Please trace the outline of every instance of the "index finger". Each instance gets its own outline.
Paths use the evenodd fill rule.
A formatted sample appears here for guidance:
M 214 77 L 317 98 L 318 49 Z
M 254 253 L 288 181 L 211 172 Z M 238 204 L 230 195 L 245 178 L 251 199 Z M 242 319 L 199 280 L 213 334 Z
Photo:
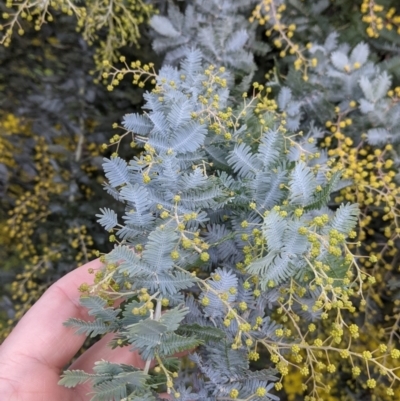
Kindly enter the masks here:
M 84 343 L 86 335 L 76 335 L 68 328 L 64 326 L 63 322 L 72 317 L 85 320 L 89 318 L 86 309 L 79 304 L 80 293 L 78 287 L 84 282 L 88 282 L 94 278 L 88 271 L 89 268 L 96 269 L 102 266 L 100 260 L 96 259 L 72 271 L 52 285 L 30 309 L 21 320 L 0 347 L 0 359 L 14 357 L 17 355 L 26 356 L 54 369 L 60 370 L 68 363 Z

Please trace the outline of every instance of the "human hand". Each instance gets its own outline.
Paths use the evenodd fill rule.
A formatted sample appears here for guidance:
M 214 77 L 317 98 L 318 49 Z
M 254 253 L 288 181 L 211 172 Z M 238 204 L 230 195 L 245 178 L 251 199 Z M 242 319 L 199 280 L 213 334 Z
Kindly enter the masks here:
M 64 326 L 63 322 L 72 317 L 84 320 L 91 320 L 86 310 L 79 303 L 80 293 L 77 288 L 84 282 L 90 282 L 93 276 L 88 273 L 88 268 L 99 269 L 103 264 L 97 259 L 71 272 L 52 285 L 24 316 L 0 347 L 0 392 L 2 401 L 90 401 L 91 384 L 87 383 L 80 385 L 76 388 L 68 388 L 58 385 L 60 374 L 84 343 L 86 335 L 75 335 L 73 330 Z M 95 362 L 103 359 L 108 361 L 134 365 L 140 369 L 146 365 L 137 352 L 130 352 L 128 347 L 112 349 L 106 345 L 114 336 L 110 332 L 77 359 L 68 369 L 80 369 L 92 373 Z

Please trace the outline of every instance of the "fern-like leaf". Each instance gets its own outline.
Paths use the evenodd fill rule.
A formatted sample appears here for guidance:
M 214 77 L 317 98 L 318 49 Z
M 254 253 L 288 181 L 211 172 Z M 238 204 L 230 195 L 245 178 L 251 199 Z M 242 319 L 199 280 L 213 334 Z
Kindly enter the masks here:
M 144 115 L 140 115 L 136 113 L 126 114 L 123 120 L 123 125 L 127 130 L 131 131 L 140 135 L 148 135 L 153 128 L 153 125 L 151 121 L 148 117 Z
M 331 194 L 335 189 L 339 182 L 342 174 L 339 170 L 332 175 L 330 181 L 326 185 L 322 186 L 322 190 L 313 194 L 310 202 L 304 208 L 305 211 L 317 210 L 321 208 L 327 204 L 329 200 Z
M 86 382 L 96 376 L 95 374 L 89 374 L 82 370 L 66 370 L 61 376 L 61 380 L 59 380 L 58 384 L 64 386 L 68 388 L 76 387 L 77 385 L 82 384 Z M 108 377 L 108 374 L 103 376 Z
M 107 302 L 102 298 L 98 296 L 90 296 L 86 297 L 80 297 L 80 304 L 88 309 L 88 315 L 97 317 L 95 319 L 101 319 L 106 322 L 116 322 L 120 309 L 115 309 L 111 307 L 107 307 Z
M 196 49 L 191 49 L 193 50 L 188 51 L 185 58 L 184 59 L 181 64 L 181 69 L 188 77 L 192 77 L 196 74 L 198 74 L 201 70 L 202 72 L 202 58 L 203 56 L 200 50 Z M 188 9 L 190 8 L 189 6 Z
M 185 324 L 181 325 L 177 331 L 177 333 L 182 335 L 196 337 L 201 340 L 206 342 L 211 341 L 218 341 L 223 339 L 227 336 L 223 331 L 217 328 L 213 327 L 208 327 L 201 326 L 197 324 Z
M 291 264 L 291 254 L 286 252 L 270 252 L 268 255 L 253 262 L 247 267 L 247 271 L 251 274 L 253 274 L 261 276 L 261 286 L 264 291 L 267 288 L 269 281 L 273 281 L 276 284 L 278 284 L 289 278 L 295 271 L 294 265 Z
M 249 178 L 253 178 L 256 172 L 261 168 L 261 164 L 257 157 L 252 152 L 249 146 L 243 143 L 242 144 L 235 146 L 234 150 L 230 154 L 229 158 L 227 160 L 235 172 L 237 172 L 240 177 Z
M 108 262 L 113 263 L 119 263 L 119 269 L 122 273 L 126 272 L 131 276 L 137 276 L 146 275 L 154 278 L 154 268 L 135 253 L 133 249 L 125 245 L 118 245 L 108 254 L 106 258 Z
M 294 171 L 293 169 L 289 183 L 290 189 L 290 200 L 295 204 L 300 204 L 305 206 L 311 199 L 316 189 L 317 185 L 314 175 L 311 169 L 303 162 L 300 162 L 295 165 Z
M 196 338 L 190 337 L 186 337 L 173 333 L 168 333 L 164 335 L 163 340 L 159 348 L 161 354 L 165 356 L 175 354 L 175 353 L 193 349 L 203 343 L 203 341 Z
M 191 119 L 191 113 L 193 110 L 193 106 L 190 100 L 186 99 L 180 102 L 174 102 L 171 107 L 170 111 L 167 116 L 167 120 L 169 124 L 170 128 L 174 130 L 188 123 Z
M 343 205 L 343 204 L 337 209 L 333 218 L 329 226 L 332 228 L 337 230 L 342 233 L 347 235 L 352 229 L 354 229 L 357 223 L 359 213 L 359 209 L 357 205 L 348 203 L 349 204 Z
M 100 334 L 104 334 L 113 330 L 101 319 L 97 319 L 93 322 L 89 322 L 82 320 L 74 318 L 70 318 L 66 322 L 62 323 L 67 327 L 74 327 L 76 330 L 75 334 L 79 335 L 84 334 L 87 336 L 94 337 Z
M 149 264 L 157 272 L 165 271 L 169 269 L 172 265 L 172 260 L 170 255 L 171 251 L 175 248 L 178 237 L 174 230 L 166 228 L 164 229 L 158 229 L 151 232 L 148 238 L 148 242 L 144 251 L 143 252 L 143 260 Z
M 179 153 L 194 152 L 200 148 L 203 145 L 205 137 L 207 133 L 205 126 L 198 123 L 192 120 L 191 122 L 179 127 L 175 135 L 174 134 L 174 139 L 170 141 L 170 146 L 175 152 Z
M 96 217 L 99 217 L 98 222 L 103 226 L 106 231 L 110 231 L 112 229 L 118 224 L 117 215 L 112 209 L 106 208 L 101 209 L 99 210 L 103 213 L 101 214 L 96 214 Z
M 258 157 L 263 163 L 265 168 L 270 168 L 278 163 L 281 158 L 282 152 L 285 144 L 283 135 L 277 130 L 268 130 L 263 136 L 258 151 Z
M 104 158 L 103 168 L 106 176 L 109 181 L 110 185 L 115 188 L 116 187 L 129 182 L 129 174 L 127 164 L 124 160 L 119 157 L 113 157 L 110 159 Z
M 159 321 L 164 324 L 167 328 L 168 331 L 175 331 L 179 328 L 179 323 L 182 321 L 189 311 L 189 309 L 185 307 L 184 308 L 180 307 L 176 307 L 165 312 L 161 317 Z

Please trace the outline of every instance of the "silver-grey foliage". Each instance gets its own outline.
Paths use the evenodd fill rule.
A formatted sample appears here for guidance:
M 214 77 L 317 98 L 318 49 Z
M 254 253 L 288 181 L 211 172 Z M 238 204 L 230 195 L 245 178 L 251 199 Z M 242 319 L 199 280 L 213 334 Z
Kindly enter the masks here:
M 257 68 L 254 59 L 254 55 L 265 55 L 270 49 L 269 45 L 257 39 L 256 24 L 250 24 L 245 15 L 250 13 L 257 2 L 253 0 L 233 0 L 228 1 L 212 0 L 193 0 L 185 2 L 184 11 L 172 3 L 168 4 L 166 15 L 154 15 L 149 23 L 153 29 L 153 47 L 156 52 L 165 54 L 164 64 L 177 65 L 187 54 L 188 48 L 196 48 L 202 51 L 204 59 L 209 63 L 227 67 L 230 71 L 234 72 L 235 77 L 243 79 L 242 84 L 235 90 L 246 90 Z
M 175 399 L 191 399 L 191 390 L 203 400 L 215 401 L 237 389 L 244 399 L 263 387 L 265 395 L 251 398 L 258 401 L 277 400 L 270 392 L 276 377 L 273 370 L 251 371 L 248 355 L 252 348 L 245 340 L 275 341 L 275 330 L 280 327 L 268 314 L 277 300 L 271 295 L 272 287 L 286 289 L 292 277 L 301 281 L 314 275 L 306 260 L 327 262 L 339 282 L 344 276 L 346 262 L 342 256 L 332 256 L 322 242 L 318 256 L 312 254 L 312 246 L 300 228 L 310 226 L 312 219 L 326 209 L 330 194 L 340 182 L 340 173 L 328 173 L 326 156 L 304 138 L 294 144 L 290 131 L 281 128 L 278 121 L 265 114 L 270 126 L 260 124 L 255 113 L 255 99 L 242 100 L 239 107 L 230 97 L 229 74 L 223 70 L 208 71 L 199 50 L 192 50 L 178 69 L 166 65 L 158 73 L 156 89 L 146 94 L 145 113 L 125 115 L 123 125 L 144 144 L 144 153 L 126 162 L 117 156 L 104 160 L 108 191 L 125 204 L 125 213 L 119 216 L 109 208 L 102 209 L 98 217 L 105 229 L 114 232 L 119 242 L 105 260 L 113 269 L 106 271 L 124 302 L 115 310 L 95 294 L 81 300 L 96 320 L 92 323 L 70 319 L 66 324 L 89 336 L 115 331 L 112 347 L 125 346 L 137 351 L 148 361 L 155 359 L 161 366 L 176 365 L 175 352 L 196 349 L 190 357 L 196 367 L 176 378 L 166 371 L 156 374 L 103 362 L 103 372 L 91 375 L 78 371 L 66 371 L 60 383 L 70 387 L 93 379 L 94 400 L 115 400 L 158 399 L 155 383 L 167 383 L 174 391 Z M 315 227 L 315 234 L 322 236 L 332 228 L 346 234 L 355 226 L 356 206 L 348 205 L 330 213 L 329 223 L 321 228 Z M 301 152 L 287 151 L 292 147 L 300 147 L 317 156 L 305 159 Z M 318 296 L 318 290 L 305 294 L 306 302 Z M 231 117 L 217 120 L 216 115 L 230 111 Z M 148 308 L 149 299 L 154 300 L 155 308 Z M 215 125 L 224 130 L 224 135 L 215 129 Z M 316 313 L 308 315 L 310 319 L 319 317 Z M 249 246 L 254 250 L 249 254 L 246 250 Z

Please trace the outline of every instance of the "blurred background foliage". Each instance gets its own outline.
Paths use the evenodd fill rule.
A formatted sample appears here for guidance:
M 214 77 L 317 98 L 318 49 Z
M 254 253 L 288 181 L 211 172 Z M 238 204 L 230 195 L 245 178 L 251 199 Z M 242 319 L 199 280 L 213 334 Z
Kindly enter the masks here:
M 150 18 L 156 11 L 151 3 L 140 0 L 94 0 L 86 2 L 71 0 L 45 0 L 41 1 L 31 0 L 25 0 L 19 1 L 7 0 L 0 4 L 0 8 L 2 12 L 2 23 L 0 27 L 0 43 L 6 47 L 10 45 L 13 36 L 22 36 L 33 27 L 35 31 L 39 31 L 42 26 L 56 21 L 57 25 L 61 14 L 74 17 L 69 19 L 72 28 L 81 33 L 84 40 L 92 47 L 96 70 L 102 69 L 102 60 L 106 59 L 113 62 L 118 60 L 119 50 L 125 46 L 135 45 L 140 48 L 140 26 Z
M 94 250 L 105 252 L 109 249 L 107 238 L 95 221 L 95 214 L 104 203 L 102 160 L 108 153 L 101 151 L 101 144 L 108 141 L 113 122 L 118 121 L 123 113 L 136 108 L 141 102 L 143 90 L 124 83 L 111 95 L 102 84 L 96 84 L 90 71 L 95 69 L 93 51 L 76 31 L 74 18 L 59 13 L 56 22 L 47 24 L 39 31 L 30 30 L 22 36 L 14 36 L 12 47 L 0 47 L 0 171 L 0 257 L 2 261 L 0 272 L 1 288 L 0 311 L 1 339 L 6 336 L 15 323 L 38 298 L 48 286 L 70 270 L 94 258 Z M 126 49 L 130 57 L 139 57 L 138 48 Z M 147 48 L 147 55 L 151 57 L 151 49 Z

